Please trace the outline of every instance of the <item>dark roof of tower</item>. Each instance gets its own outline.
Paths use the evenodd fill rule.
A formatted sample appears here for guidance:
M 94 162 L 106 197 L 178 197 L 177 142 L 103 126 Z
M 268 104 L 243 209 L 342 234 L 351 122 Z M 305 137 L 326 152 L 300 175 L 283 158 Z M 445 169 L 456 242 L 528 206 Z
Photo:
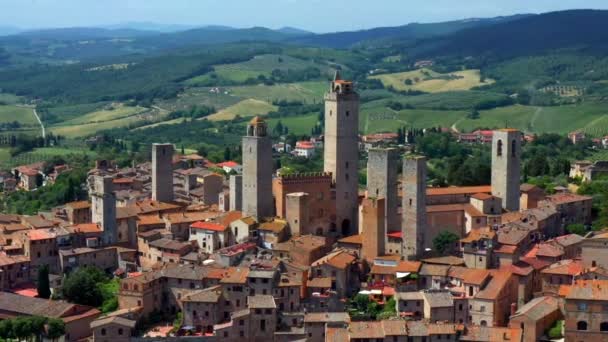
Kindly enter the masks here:
M 250 121 L 250 125 L 256 125 L 261 124 L 266 122 L 259 116 L 256 116 Z

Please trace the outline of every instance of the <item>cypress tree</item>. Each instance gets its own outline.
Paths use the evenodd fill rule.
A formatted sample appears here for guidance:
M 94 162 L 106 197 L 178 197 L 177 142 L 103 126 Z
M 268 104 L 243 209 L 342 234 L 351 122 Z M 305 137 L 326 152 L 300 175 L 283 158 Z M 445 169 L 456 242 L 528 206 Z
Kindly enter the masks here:
M 50 298 L 51 294 L 49 276 L 49 272 L 48 265 L 42 265 L 38 270 L 38 283 L 37 285 L 38 295 L 40 298 L 44 298 L 46 299 Z

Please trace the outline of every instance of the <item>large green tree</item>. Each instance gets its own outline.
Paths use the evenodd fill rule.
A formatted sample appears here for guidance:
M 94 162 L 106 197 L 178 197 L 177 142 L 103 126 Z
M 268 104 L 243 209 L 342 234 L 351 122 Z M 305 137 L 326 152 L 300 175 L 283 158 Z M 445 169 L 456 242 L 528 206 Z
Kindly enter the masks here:
M 62 289 L 62 294 L 68 301 L 79 304 L 97 307 L 103 304 L 103 295 L 102 290 L 99 284 L 107 281 L 106 275 L 98 269 L 93 267 L 82 267 L 68 275 L 64 282 Z
M 451 232 L 447 231 L 443 231 L 433 239 L 433 245 L 435 250 L 439 253 L 443 255 L 450 251 L 454 246 L 459 239 L 457 235 Z

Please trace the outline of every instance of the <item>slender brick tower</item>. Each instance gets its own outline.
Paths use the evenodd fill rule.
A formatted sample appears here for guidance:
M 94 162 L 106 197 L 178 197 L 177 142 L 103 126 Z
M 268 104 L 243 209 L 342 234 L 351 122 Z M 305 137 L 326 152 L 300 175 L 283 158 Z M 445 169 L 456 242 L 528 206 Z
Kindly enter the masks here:
M 153 144 L 152 149 L 152 199 L 156 201 L 165 202 L 172 202 L 174 198 L 173 187 L 173 158 L 174 148 L 172 144 Z
M 113 178 L 109 176 L 92 176 L 89 182 L 92 183 L 92 188 L 90 193 L 92 202 L 91 206 L 92 216 L 92 222 L 97 224 L 103 229 L 102 238 L 102 244 L 106 246 L 114 244 L 118 241 L 117 227 L 116 198 L 113 192 Z
M 396 149 L 392 148 L 373 148 L 368 151 L 367 176 L 367 196 L 371 198 L 385 198 L 385 232 L 401 231 L 401 221 L 398 215 L 398 181 L 397 177 L 398 159 L 398 154 Z

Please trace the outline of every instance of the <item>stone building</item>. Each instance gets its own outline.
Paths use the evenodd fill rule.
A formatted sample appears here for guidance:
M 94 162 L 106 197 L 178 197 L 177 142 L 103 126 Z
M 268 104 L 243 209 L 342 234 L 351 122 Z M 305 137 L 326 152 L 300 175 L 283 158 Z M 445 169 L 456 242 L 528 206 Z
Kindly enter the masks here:
M 355 92 L 353 82 L 342 80 L 337 71 L 330 89 L 325 96 L 324 172 L 331 173 L 335 184 L 336 218 L 341 235 L 346 236 L 351 235 L 356 232 L 358 225 L 358 159 L 359 95 Z
M 98 224 L 101 228 L 103 232 L 102 237 L 102 243 L 106 245 L 111 245 L 117 242 L 118 238 L 117 217 L 116 198 L 113 192 L 113 178 L 108 176 L 92 176 L 92 187 L 90 193 L 89 191 L 92 201 L 91 209 L 92 211 L 92 222 Z
M 92 332 L 92 338 L 94 342 L 129 342 L 135 330 L 136 321 L 117 316 L 109 316 L 92 321 L 90 325 Z
M 510 211 L 518 211 L 520 203 L 520 171 L 521 163 L 520 159 L 521 151 L 521 134 L 518 130 L 512 129 L 502 129 L 493 132 L 492 149 L 492 195 L 501 199 L 503 209 Z
M 231 175 L 229 182 L 229 211 L 242 211 L 242 192 L 243 188 L 242 179 L 243 181 L 242 175 Z
M 264 120 L 257 116 L 250 121 L 247 130 L 247 135 L 243 137 L 243 156 L 242 199 L 243 211 L 246 216 L 252 216 L 259 220 L 263 218 L 268 218 L 273 216 L 274 211 L 273 207 L 272 186 L 272 170 L 273 166 L 272 157 L 272 142 L 267 132 L 267 126 Z
M 585 281 L 578 281 L 569 286 L 563 286 L 559 293 L 565 297 L 565 303 L 564 307 L 565 313 L 565 341 L 603 341 L 608 340 L 608 298 L 608 281 L 602 280 L 587 280 Z
M 174 198 L 173 189 L 173 162 L 174 146 L 171 144 L 152 144 L 152 199 L 161 202 L 172 202 Z
M 403 217 L 402 228 L 403 247 L 401 255 L 405 258 L 412 260 L 419 258 L 422 254 L 425 243 L 427 213 L 426 212 L 426 158 L 419 156 L 407 156 L 403 163 L 403 182 L 402 213 Z

